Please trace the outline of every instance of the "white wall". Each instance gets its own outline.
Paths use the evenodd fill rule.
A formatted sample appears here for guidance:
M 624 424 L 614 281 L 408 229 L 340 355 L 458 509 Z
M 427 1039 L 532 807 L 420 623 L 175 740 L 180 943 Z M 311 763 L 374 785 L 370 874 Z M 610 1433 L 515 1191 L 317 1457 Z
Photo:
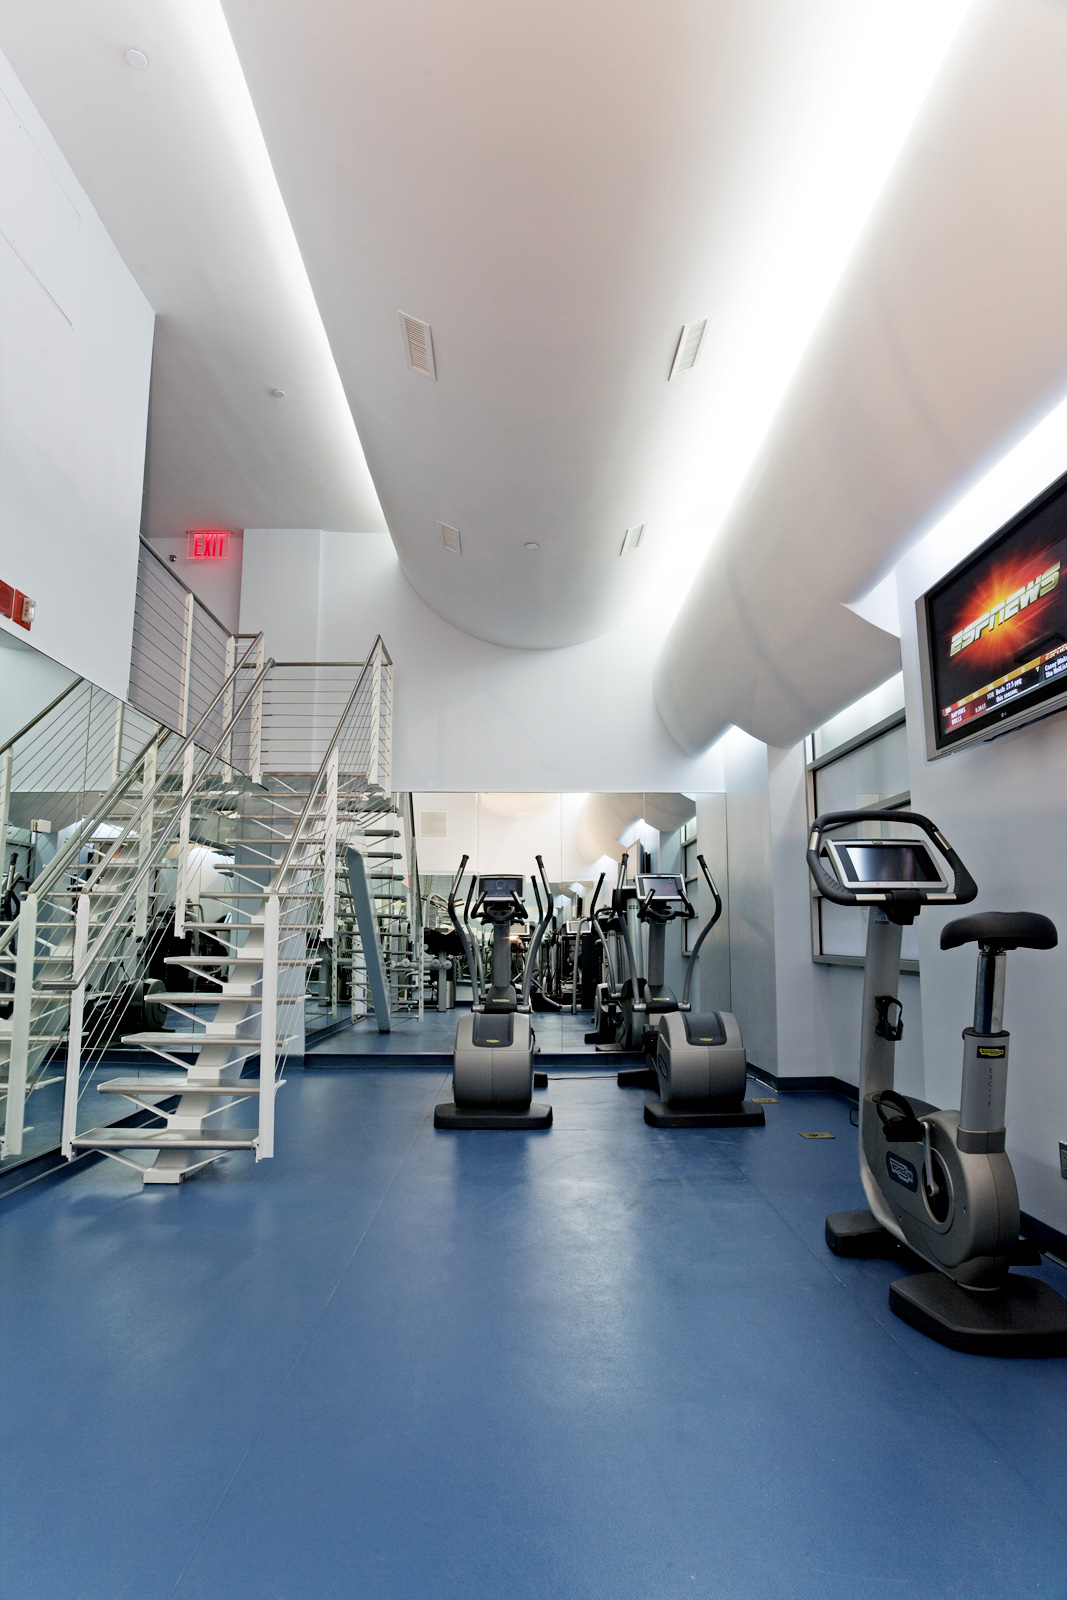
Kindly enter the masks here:
M 578 881 L 593 884 L 606 865 L 588 860 L 575 841 L 575 824 L 586 795 L 539 793 L 461 793 L 415 792 L 413 798 L 417 831 L 424 810 L 446 814 L 446 837 L 440 838 L 417 837 L 419 873 L 453 876 L 464 853 L 470 857 L 467 871 L 482 873 L 520 872 L 528 876 L 536 870 L 535 857 L 541 853 L 551 883 Z
M 1067 1231 L 1067 1184 L 1059 1174 L 1058 1140 L 1067 1140 L 1067 712 L 929 762 L 925 754 L 914 601 L 964 554 L 931 537 L 897 567 L 913 808 L 932 817 L 962 857 L 979 886 L 979 897 L 968 910 L 1038 911 L 1051 917 L 1059 929 L 1060 946 L 1052 951 L 1009 954 L 1004 1026 L 1011 1032 L 1007 1147 L 1016 1173 L 1023 1209 L 1062 1231 Z M 961 1074 L 961 1029 L 972 1021 L 976 952 L 974 945 L 943 953 L 938 946 L 942 926 L 959 912 L 928 910 L 918 919 L 922 974 L 926 1097 L 934 1103 L 958 1106 Z M 973 546 L 996 529 L 1001 516 L 975 525 L 968 543 Z
M 129 674 L 154 315 L 7 62 L 0 56 L 0 506 L 0 576 L 38 602 L 30 638 L 40 650 L 115 694 L 125 695 Z M 0 630 L 22 633 L 16 626 L 0 618 Z
M 656 714 L 651 685 L 652 664 L 664 626 L 652 614 L 639 631 L 631 624 L 582 645 L 547 651 L 510 649 L 472 638 L 440 619 L 419 599 L 402 574 L 387 535 L 275 529 L 245 529 L 240 627 L 265 630 L 268 653 L 279 659 L 362 660 L 379 631 L 394 660 L 393 784 L 402 790 L 701 791 L 721 788 L 721 760 L 715 751 L 693 761 L 676 747 Z
M 0 745 L 10 739 L 71 683 L 77 675 L 42 654 L 18 638 L 5 632 L 0 635 Z
M 243 532 L 235 529 L 231 534 L 229 558 L 221 560 L 187 560 L 187 537 L 155 537 L 150 540 L 153 548 L 206 607 L 231 631 L 237 632 L 240 611 Z

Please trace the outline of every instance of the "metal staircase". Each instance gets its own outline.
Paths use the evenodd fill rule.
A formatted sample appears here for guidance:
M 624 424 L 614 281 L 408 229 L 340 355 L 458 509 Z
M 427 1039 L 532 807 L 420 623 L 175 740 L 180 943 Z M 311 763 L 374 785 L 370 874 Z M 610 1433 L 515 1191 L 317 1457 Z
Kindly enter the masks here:
M 54 862 L 23 897 L 18 916 L 0 935 L 0 974 L 6 959 L 13 983 L 8 1052 L 11 1066 L 6 1135 L 11 1154 L 21 1149 L 20 1112 L 34 1073 L 55 1076 L 65 1046 L 61 1147 L 65 1155 L 96 1150 L 138 1169 L 145 1183 L 177 1183 L 234 1148 L 252 1150 L 258 1160 L 273 1154 L 275 1093 L 286 1056 L 303 1053 L 307 973 L 334 937 L 339 817 L 383 800 L 388 780 L 391 662 L 379 638 L 366 662 L 323 691 L 321 671 L 263 660 L 261 639 L 245 647 L 194 727 L 183 739 L 156 724 L 107 792 L 97 797 Z M 135 1118 L 79 1129 L 79 1109 L 94 1081 L 97 1092 L 135 1107 Z M 271 758 L 284 760 L 290 771 L 268 771 Z M 128 1068 L 105 1078 L 101 1069 Z

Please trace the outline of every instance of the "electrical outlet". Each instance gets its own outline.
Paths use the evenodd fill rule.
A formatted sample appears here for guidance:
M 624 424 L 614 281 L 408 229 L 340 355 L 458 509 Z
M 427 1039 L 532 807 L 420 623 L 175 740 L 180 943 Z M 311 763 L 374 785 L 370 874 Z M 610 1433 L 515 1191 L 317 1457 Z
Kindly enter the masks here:
M 1059 1146 L 1060 1155 L 1061 1175 L 1067 1181 L 1067 1142 L 1060 1141 Z

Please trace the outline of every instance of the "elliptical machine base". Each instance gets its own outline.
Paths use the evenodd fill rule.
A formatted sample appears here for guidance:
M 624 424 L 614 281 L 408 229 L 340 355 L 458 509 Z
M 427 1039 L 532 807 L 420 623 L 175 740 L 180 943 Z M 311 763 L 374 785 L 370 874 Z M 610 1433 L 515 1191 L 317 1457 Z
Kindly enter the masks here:
M 553 1114 L 551 1105 L 538 1105 L 531 1102 L 526 1108 L 499 1106 L 484 1110 L 477 1108 L 456 1106 L 454 1102 L 443 1102 L 435 1106 L 434 1121 L 435 1128 L 449 1130 L 542 1130 L 552 1126 Z
M 721 1102 L 703 1107 L 695 1104 L 682 1112 L 661 1100 L 647 1103 L 644 1108 L 644 1120 L 648 1125 L 663 1128 L 695 1128 L 765 1126 L 764 1108 L 747 1099 L 735 1108 L 722 1108 Z

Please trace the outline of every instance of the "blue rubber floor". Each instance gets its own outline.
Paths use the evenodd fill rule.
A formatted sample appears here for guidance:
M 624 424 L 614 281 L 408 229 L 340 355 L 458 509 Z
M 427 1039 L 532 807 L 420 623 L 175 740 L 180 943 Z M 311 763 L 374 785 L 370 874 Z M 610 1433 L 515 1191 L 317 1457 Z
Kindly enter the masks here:
M 824 1213 L 860 1203 L 847 1104 L 828 1096 L 792 1095 L 768 1106 L 766 1129 L 654 1131 L 642 1123 L 642 1092 L 618 1090 L 610 1075 L 553 1077 L 554 1126 L 547 1133 L 435 1133 L 432 1105 L 449 1094 L 445 1072 L 385 1069 L 293 1071 L 279 1099 L 278 1156 L 258 1166 L 235 1154 L 181 1188 L 140 1190 L 135 1175 L 109 1162 L 25 1189 L 3 1204 L 1 1592 L 5 1600 L 669 1600 L 1035 1600 L 1067 1596 L 1067 1361 L 1002 1362 L 945 1351 L 895 1319 L 885 1304 L 892 1266 L 834 1260 L 821 1241 Z M 1047 1265 L 1047 1280 L 1067 1291 L 1067 1273 Z

